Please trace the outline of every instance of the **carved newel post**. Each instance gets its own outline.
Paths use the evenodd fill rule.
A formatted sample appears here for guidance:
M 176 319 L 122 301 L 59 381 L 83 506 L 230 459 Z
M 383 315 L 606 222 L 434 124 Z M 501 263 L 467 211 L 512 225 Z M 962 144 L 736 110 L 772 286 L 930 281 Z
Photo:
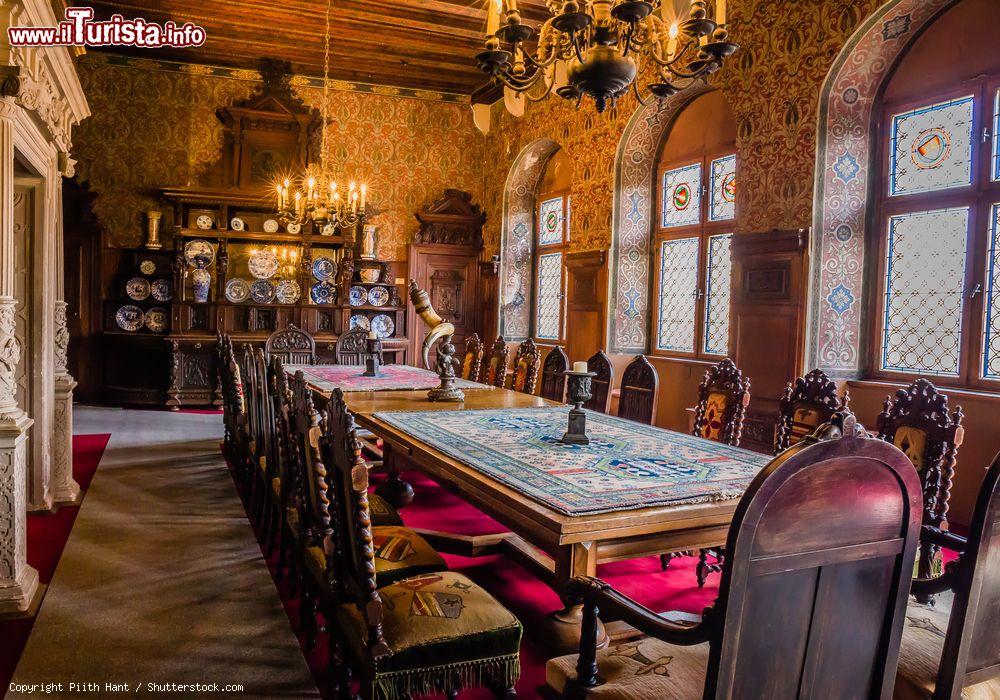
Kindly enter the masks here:
M 72 471 L 73 393 L 77 383 L 68 370 L 68 350 L 70 335 L 67 326 L 67 302 L 57 300 L 55 308 L 55 374 L 54 378 L 55 394 L 53 444 L 53 471 L 52 480 L 53 500 L 58 503 L 73 503 L 79 499 L 80 487 L 74 479 Z

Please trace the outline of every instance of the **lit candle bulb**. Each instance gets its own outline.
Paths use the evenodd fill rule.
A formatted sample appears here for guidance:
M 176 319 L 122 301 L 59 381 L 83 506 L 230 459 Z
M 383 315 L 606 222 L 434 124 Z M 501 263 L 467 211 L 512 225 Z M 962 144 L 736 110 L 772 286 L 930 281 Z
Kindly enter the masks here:
M 294 195 L 295 203 L 295 208 L 296 212 L 301 212 L 303 206 L 302 195 L 300 191 L 296 191 Z
M 679 33 L 679 26 L 676 20 L 670 24 L 668 31 L 668 39 L 669 37 L 667 52 L 668 56 L 668 60 L 672 60 L 675 55 L 677 46 L 677 40 Z
M 282 197 L 282 187 L 279 183 L 276 188 L 278 207 L 279 209 L 283 208 Z
M 361 194 L 360 201 L 360 207 L 363 212 L 366 204 L 366 196 L 367 188 L 366 184 L 362 184 L 360 190 Z
M 315 178 L 310 177 L 307 182 L 308 191 L 307 189 L 307 195 L 309 199 L 313 199 L 314 192 L 315 188 Z
M 355 190 L 352 195 L 351 200 L 351 206 L 353 212 L 357 212 L 358 206 L 358 194 Z

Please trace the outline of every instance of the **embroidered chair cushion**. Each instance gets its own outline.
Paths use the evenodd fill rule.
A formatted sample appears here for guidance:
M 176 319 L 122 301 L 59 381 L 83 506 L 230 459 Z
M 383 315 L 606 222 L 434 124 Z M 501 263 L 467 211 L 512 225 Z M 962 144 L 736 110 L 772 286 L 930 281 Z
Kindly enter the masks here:
M 403 578 L 429 572 L 443 571 L 448 568 L 442 557 L 421 537 L 409 529 L 395 526 L 373 527 L 373 545 L 375 553 L 376 580 L 380 586 L 390 584 Z M 319 547 L 310 547 L 307 551 L 306 562 L 311 572 L 320 580 L 325 579 L 326 557 Z
M 448 571 L 411 577 L 378 589 L 383 605 L 383 636 L 392 653 L 376 661 L 375 676 L 383 676 L 382 684 L 376 678 L 376 685 L 391 685 L 415 694 L 434 677 L 464 676 L 463 686 L 499 684 L 513 685 L 519 675 L 518 655 L 522 630 L 519 621 L 486 591 L 461 574 Z M 364 658 L 367 646 L 367 628 L 357 605 L 343 605 L 338 608 L 338 618 L 351 646 Z M 415 676 L 421 680 L 416 686 L 411 682 Z
M 494 385 L 497 383 L 498 377 L 498 373 L 502 370 L 498 367 L 499 361 L 497 357 L 491 357 L 489 361 L 487 377 L 487 384 Z
M 689 700 L 703 697 L 709 650 L 708 643 L 691 646 L 675 646 L 654 638 L 643 639 L 599 650 L 597 658 L 599 674 L 604 681 L 603 685 L 587 690 L 587 700 L 646 700 L 652 698 L 660 700 Z M 561 695 L 570 681 L 575 682 L 578 655 L 574 654 L 553 659 L 546 663 L 546 680 L 549 687 Z
M 522 359 L 518 363 L 515 369 L 512 384 L 512 390 L 524 393 L 526 386 L 529 373 L 530 362 L 526 359 Z
M 922 471 L 924 463 L 926 442 L 926 433 L 922 430 L 914 427 L 906 426 L 899 426 L 896 431 L 893 442 L 895 446 L 901 449 L 907 456 L 913 464 L 917 471 Z
M 702 430 L 702 437 L 713 440 L 718 440 L 722 430 L 727 401 L 726 395 L 719 392 L 712 392 L 707 396 L 704 423 Z
M 477 359 L 475 353 L 469 353 L 465 355 L 462 368 L 462 378 L 467 379 L 471 379 L 475 360 Z
M 911 601 L 908 607 L 903 632 L 893 697 L 899 700 L 928 700 L 933 696 L 950 615 L 950 607 L 945 596 L 939 596 L 936 606 L 927 606 Z M 965 687 L 961 696 L 964 700 L 1000 700 L 1000 678 L 995 678 L 974 685 Z

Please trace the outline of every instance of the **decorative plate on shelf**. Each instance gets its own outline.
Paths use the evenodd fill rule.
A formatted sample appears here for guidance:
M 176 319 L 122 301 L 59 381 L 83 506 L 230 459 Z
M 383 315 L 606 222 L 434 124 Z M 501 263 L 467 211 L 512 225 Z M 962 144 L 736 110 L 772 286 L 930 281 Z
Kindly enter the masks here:
M 197 216 L 195 223 L 197 228 L 204 230 L 209 230 L 213 228 L 214 222 L 213 218 L 210 215 L 204 214 Z
M 349 290 L 349 304 L 352 306 L 360 306 L 365 304 L 367 300 L 367 291 L 364 287 L 356 286 L 352 286 Z
M 381 270 L 378 269 L 366 268 L 359 270 L 359 276 L 362 282 L 369 283 L 378 283 Z
M 284 304 L 294 304 L 300 298 L 301 292 L 300 286 L 295 280 L 289 279 L 282 279 L 275 286 L 275 297 L 278 302 Z
M 172 284 L 170 280 L 163 278 L 154 281 L 151 285 L 151 294 L 154 300 L 161 302 L 166 302 L 172 300 Z
M 215 258 L 215 250 L 211 243 L 202 239 L 195 239 L 186 243 L 184 250 L 185 261 L 192 267 L 203 269 L 211 265 Z
M 269 279 L 276 273 L 279 267 L 279 263 L 277 257 L 274 252 L 266 248 L 252 250 L 248 260 L 248 266 L 249 270 L 254 277 L 258 279 Z
M 275 295 L 275 289 L 271 282 L 267 280 L 261 279 L 256 281 L 251 285 L 250 292 L 250 296 L 254 302 L 261 304 L 271 303 L 274 299 Z
M 242 232 L 246 230 L 247 226 L 244 220 L 238 217 L 233 217 L 230 222 L 230 226 L 231 230 L 238 232 Z
M 115 319 L 119 327 L 123 330 L 130 332 L 135 332 L 142 328 L 144 321 L 144 313 L 139 307 L 132 305 L 124 305 L 118 309 Z
M 322 281 L 327 281 L 335 277 L 337 270 L 337 265 L 335 261 L 328 257 L 318 257 L 313 261 L 312 268 L 312 273 L 315 279 Z
M 228 281 L 225 288 L 225 293 L 226 299 L 232 303 L 241 303 L 247 299 L 250 295 L 250 285 L 244 280 L 240 278 L 233 278 Z
M 142 301 L 148 298 L 151 292 L 151 285 L 149 281 L 142 277 L 134 277 L 127 282 L 125 288 L 127 296 L 132 299 L 138 301 Z
M 376 286 L 368 290 L 367 298 L 370 305 L 380 307 L 385 305 L 388 303 L 390 296 L 387 288 L 380 286 Z
M 359 314 L 355 314 L 350 319 L 350 329 L 361 328 L 365 330 L 370 330 L 371 326 L 370 319 L 367 317 Z
M 395 330 L 395 326 L 394 321 L 390 315 L 386 314 L 378 314 L 371 319 L 370 327 L 376 334 L 378 338 L 383 339 L 391 337 Z
M 168 313 L 166 309 L 162 307 L 153 307 L 146 311 L 144 315 L 144 321 L 145 325 L 150 331 L 157 332 L 165 332 L 167 328 L 168 317 Z
M 332 224 L 329 223 L 322 227 L 320 232 L 322 236 L 333 236 L 336 231 L 336 227 Z
M 154 261 L 150 259 L 145 259 L 140 262 L 139 267 L 140 272 L 145 275 L 153 275 L 156 270 L 156 265 Z
M 286 230 L 288 234 L 296 235 L 300 233 L 302 228 L 301 224 L 294 222 L 289 222 L 286 226 Z
M 322 305 L 331 304 L 335 302 L 337 295 L 336 286 L 332 283 L 327 281 L 320 281 L 311 286 L 310 296 L 313 303 Z
M 263 221 L 263 230 L 268 233 L 276 233 L 279 229 L 279 222 L 275 219 L 271 218 Z

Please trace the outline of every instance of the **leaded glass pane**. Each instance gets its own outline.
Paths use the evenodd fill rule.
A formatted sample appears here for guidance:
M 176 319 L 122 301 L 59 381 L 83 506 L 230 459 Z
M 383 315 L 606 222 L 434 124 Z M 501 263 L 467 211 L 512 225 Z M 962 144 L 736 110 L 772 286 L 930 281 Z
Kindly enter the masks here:
M 989 254 L 987 260 L 987 283 L 986 294 L 984 354 L 983 365 L 983 377 L 1000 380 L 1000 203 L 993 205 L 991 219 L 991 230 Z
M 710 236 L 708 252 L 707 289 L 705 311 L 705 329 L 704 352 L 709 354 L 726 355 L 728 350 L 731 274 L 731 256 L 730 252 L 731 234 Z
M 700 215 L 701 209 L 701 163 L 691 165 L 667 171 L 663 174 L 662 187 L 662 210 L 661 225 L 665 228 L 689 225 L 698 225 L 701 221 Z
M 890 195 L 902 195 L 940 190 L 969 185 L 972 177 L 973 120 L 974 98 L 970 96 L 924 107 L 894 116 L 892 121 L 891 152 Z
M 562 239 L 563 207 L 563 200 L 561 196 L 541 202 L 539 210 L 539 244 L 543 245 L 561 243 Z
M 536 336 L 541 339 L 559 339 L 562 283 L 562 252 L 539 255 L 538 264 L 538 283 L 536 313 Z
M 565 237 L 567 241 L 570 240 L 571 234 L 571 227 L 572 207 L 571 196 L 567 196 L 566 199 L 565 232 Z
M 709 219 L 713 221 L 729 220 L 735 218 L 736 174 L 736 156 L 732 155 L 712 161 L 711 166 L 711 193 Z
M 883 329 L 882 366 L 884 370 L 928 373 L 953 376 L 959 373 L 959 365 L 969 209 L 963 207 L 904 214 L 891 217 L 889 222 Z
M 688 352 L 693 352 L 695 348 L 695 311 L 698 277 L 699 239 L 695 237 L 664 241 L 661 247 L 659 290 L 659 309 L 657 343 L 658 349 Z

